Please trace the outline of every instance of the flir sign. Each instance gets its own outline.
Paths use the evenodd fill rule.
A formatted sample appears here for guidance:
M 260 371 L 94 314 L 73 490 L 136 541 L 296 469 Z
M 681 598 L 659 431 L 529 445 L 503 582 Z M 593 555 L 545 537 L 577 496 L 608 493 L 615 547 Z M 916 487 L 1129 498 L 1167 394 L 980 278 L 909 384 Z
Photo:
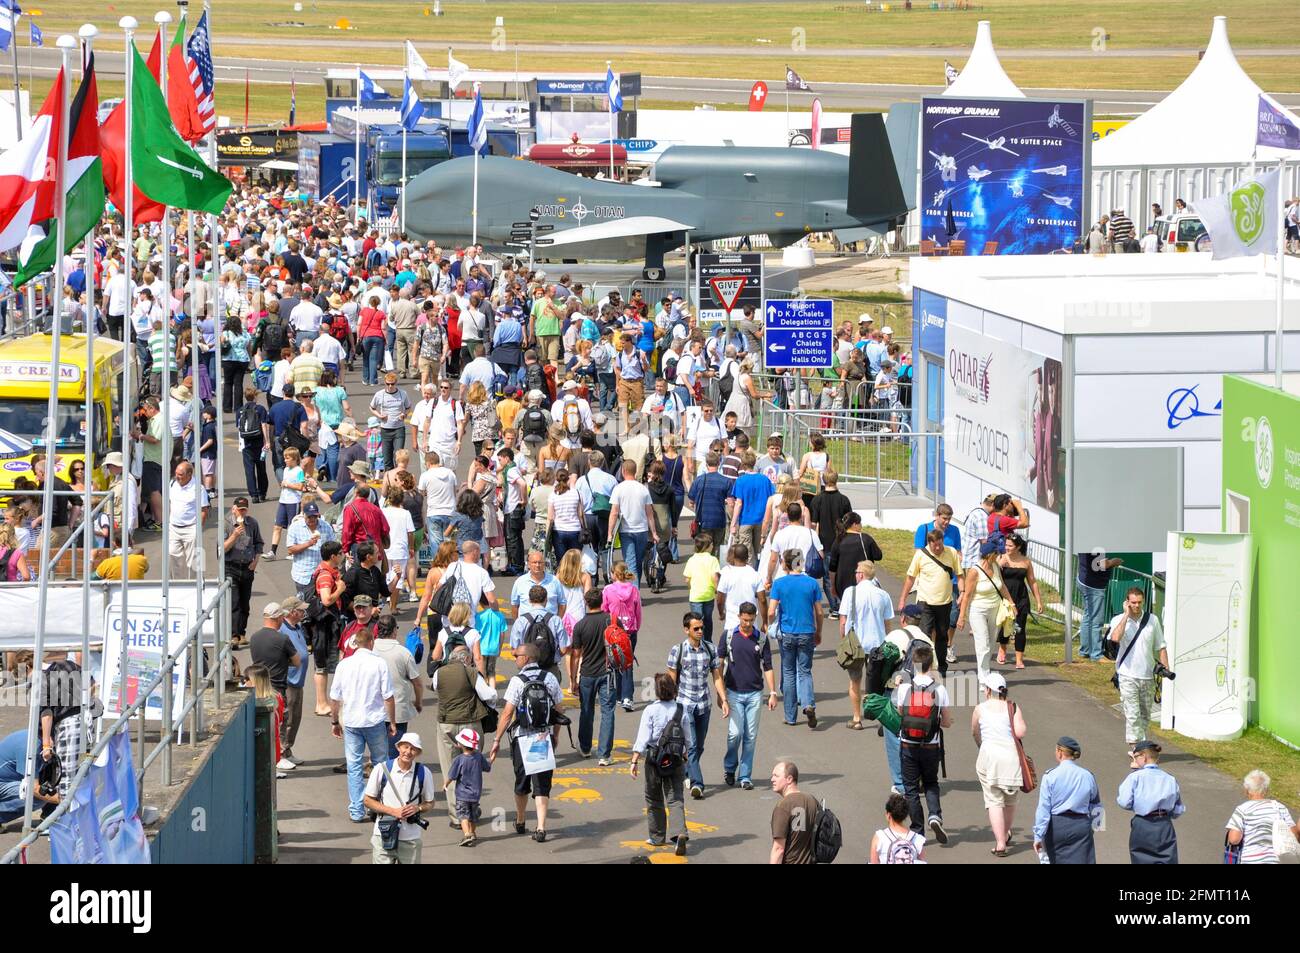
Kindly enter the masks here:
M 833 304 L 830 299 L 807 299 L 785 300 L 764 301 L 764 354 L 765 366 L 771 368 L 826 368 L 831 366 L 834 347 L 834 323 Z

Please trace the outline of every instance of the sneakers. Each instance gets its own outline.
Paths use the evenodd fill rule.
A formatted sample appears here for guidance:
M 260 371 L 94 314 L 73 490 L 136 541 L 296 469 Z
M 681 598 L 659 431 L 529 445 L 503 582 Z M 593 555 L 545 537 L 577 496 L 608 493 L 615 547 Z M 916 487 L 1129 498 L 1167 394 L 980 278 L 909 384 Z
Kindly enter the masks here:
M 608 767 L 613 765 L 612 759 L 608 758 L 600 758 L 597 762 L 597 767 Z
M 837 620 L 839 617 L 839 612 L 835 609 L 831 609 L 829 612 L 829 618 L 832 620 Z
M 958 659 L 953 647 L 950 645 L 947 650 L 946 659 L 947 663 L 956 663 Z
M 937 841 L 942 845 L 948 844 L 948 836 L 943 826 L 941 818 L 933 816 L 929 818 L 928 824 Z
M 691 784 L 690 793 L 693 799 L 703 799 L 704 795 L 704 791 L 702 785 L 698 784 Z
M 407 601 L 408 603 L 417 604 L 421 601 L 421 597 L 417 592 L 412 591 L 408 596 Z
M 817 724 L 817 717 L 815 708 L 811 707 L 803 708 L 803 712 L 807 719 L 808 725 L 810 729 L 815 729 Z
M 463 847 L 474 847 L 477 842 L 477 837 L 474 835 L 470 835 L 463 837 L 458 846 Z
M 751 791 L 754 789 L 754 785 L 750 779 L 742 779 L 739 783 L 740 789 L 747 791 Z
M 272 561 L 276 558 L 276 554 L 269 550 L 262 554 L 262 559 L 266 561 Z
M 278 771 L 283 772 L 289 771 L 295 769 L 297 765 L 296 763 L 286 758 L 283 757 L 277 762 L 276 767 Z
M 724 781 L 728 787 L 733 787 L 736 782 L 736 777 L 734 773 L 726 773 L 724 776 Z
M 289 761 L 296 766 L 301 765 L 303 760 L 287 752 L 285 752 L 283 756 L 285 760 Z
M 897 786 L 891 785 L 890 792 L 894 795 L 904 796 L 904 791 L 900 790 Z
M 624 711 L 630 713 L 634 711 L 632 699 L 628 698 L 622 700 L 622 706 Z

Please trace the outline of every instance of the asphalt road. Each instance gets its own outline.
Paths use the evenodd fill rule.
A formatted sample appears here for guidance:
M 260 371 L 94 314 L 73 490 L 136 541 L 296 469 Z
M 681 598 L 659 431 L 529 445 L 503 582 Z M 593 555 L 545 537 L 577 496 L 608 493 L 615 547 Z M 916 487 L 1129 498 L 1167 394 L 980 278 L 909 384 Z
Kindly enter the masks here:
M 762 712 L 752 793 L 722 786 L 721 769 L 727 727 L 715 707 L 704 758 L 707 797 L 687 803 L 691 863 L 765 863 L 770 845 L 769 824 L 775 797 L 764 783 L 774 762 L 787 757 L 799 763 L 806 790 L 826 800 L 844 824 L 845 842 L 841 863 L 863 863 L 872 831 L 879 827 L 890 784 L 881 741 L 873 731 L 846 731 L 850 711 L 844 677 L 833 660 L 837 630 L 828 622 L 814 666 L 819 716 L 818 729 L 784 726 L 781 710 Z M 640 714 L 616 713 L 615 766 L 605 769 L 579 757 L 562 734 L 547 843 L 540 845 L 513 833 L 512 775 L 507 757 L 486 777 L 480 845 L 473 849 L 458 849 L 459 833 L 448 829 L 443 799 L 424 838 L 426 863 L 621 863 L 647 850 L 641 783 L 628 777 L 627 765 Z M 1114 805 L 1115 792 L 1128 769 L 1119 714 L 1065 681 L 1053 666 L 1030 664 L 1024 672 L 1003 669 L 1030 725 L 1026 748 L 1043 772 L 1052 765 L 1055 738 L 1067 732 L 1082 741 L 1085 765 L 1098 775 L 1108 828 L 1097 836 L 1100 861 L 1126 864 L 1128 817 Z M 371 826 L 350 824 L 346 816 L 346 779 L 330 770 L 342 761 L 342 744 L 330 737 L 328 718 L 314 717 L 309 685 L 304 726 L 294 750 L 305 762 L 278 783 L 280 863 L 368 863 Z M 951 839 L 947 847 L 930 846 L 929 857 L 933 863 L 991 863 L 992 838 L 974 770 L 976 749 L 969 733 L 970 708 L 963 707 L 947 735 L 948 779 L 942 783 L 944 813 Z M 1177 823 L 1183 862 L 1212 863 L 1220 859 L 1222 825 L 1241 796 L 1237 782 L 1175 750 L 1166 750 L 1164 762 L 1180 781 L 1189 812 Z M 638 648 L 638 680 L 663 670 L 669 648 L 681 639 L 681 617 L 687 606 L 679 566 L 670 570 L 671 589 L 659 596 L 643 591 L 645 618 Z M 290 595 L 289 564 L 284 558 L 260 566 L 255 586 L 254 616 L 265 602 Z M 1037 863 L 1027 841 L 1037 794 L 1022 796 L 1011 855 L 998 863 Z M 436 706 L 430 703 L 412 726 L 430 746 L 423 759 L 438 776 L 433 739 Z M 229 427 L 226 434 L 228 499 L 244 491 L 242 473 Z M 961 663 L 950 669 L 949 683 L 974 666 L 970 636 L 960 640 Z M 273 503 L 254 508 L 266 533 L 273 519 Z M 399 633 L 411 628 L 414 606 L 401 606 Z M 515 668 L 506 657 L 499 663 L 499 688 Z M 513 578 L 496 578 L 498 595 L 507 599 Z M 669 851 L 654 851 L 653 862 L 680 862 Z M 896 594 L 899 580 L 883 579 L 885 587 Z M 352 387 L 354 404 L 367 393 Z

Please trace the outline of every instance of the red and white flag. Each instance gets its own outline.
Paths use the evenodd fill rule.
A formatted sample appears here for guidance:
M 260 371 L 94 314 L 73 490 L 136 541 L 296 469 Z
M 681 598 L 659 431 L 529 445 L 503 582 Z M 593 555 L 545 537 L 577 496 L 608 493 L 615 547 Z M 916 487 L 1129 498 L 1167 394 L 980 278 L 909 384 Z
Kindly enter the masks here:
M 819 145 L 821 129 L 822 108 L 819 98 L 814 98 L 811 109 L 811 140 L 810 145 L 813 150 L 818 149 Z
M 754 83 L 749 97 L 748 106 L 748 110 L 752 112 L 757 112 L 762 110 L 767 100 L 768 94 L 768 88 L 765 82 L 760 80 Z
M 27 237 L 32 225 L 54 217 L 56 203 L 58 155 L 64 75 L 61 69 L 41 109 L 20 142 L 0 156 L 0 251 L 6 251 L 20 245 Z

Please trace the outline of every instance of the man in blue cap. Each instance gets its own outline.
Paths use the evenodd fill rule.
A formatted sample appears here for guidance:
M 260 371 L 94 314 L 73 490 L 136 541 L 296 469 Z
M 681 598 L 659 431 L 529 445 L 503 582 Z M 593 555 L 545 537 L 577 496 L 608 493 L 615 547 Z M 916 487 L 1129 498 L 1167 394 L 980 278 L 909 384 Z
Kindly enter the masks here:
M 1082 752 L 1079 743 L 1069 735 L 1058 738 L 1055 753 L 1057 766 L 1044 774 L 1039 790 L 1039 799 L 1033 828 L 1034 850 L 1040 854 L 1045 850 L 1050 864 L 1096 864 L 1093 836 L 1093 822 L 1103 814 L 1097 783 L 1092 773 L 1077 764 Z
M 1130 831 L 1129 850 L 1131 864 L 1179 864 L 1173 819 L 1186 812 L 1176 778 L 1157 767 L 1161 746 L 1152 740 L 1141 740 L 1134 747 L 1131 766 L 1134 770 L 1120 785 L 1117 798 L 1119 806 L 1134 813 Z

